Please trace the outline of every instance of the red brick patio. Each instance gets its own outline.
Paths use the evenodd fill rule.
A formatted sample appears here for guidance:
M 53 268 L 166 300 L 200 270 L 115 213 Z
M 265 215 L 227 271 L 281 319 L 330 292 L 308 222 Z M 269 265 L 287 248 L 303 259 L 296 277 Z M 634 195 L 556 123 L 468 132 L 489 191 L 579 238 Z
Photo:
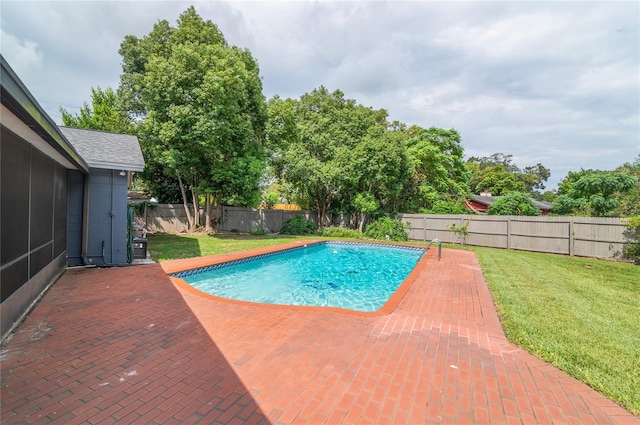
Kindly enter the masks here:
M 444 249 L 441 262 L 432 256 L 390 314 L 360 315 L 333 310 L 253 305 L 229 302 L 202 295 L 167 277 L 164 270 L 176 270 L 199 260 L 110 269 L 69 269 L 51 289 L 12 338 L 1 349 L 1 418 L 3 424 L 34 423 L 85 424 L 136 423 L 168 423 L 373 424 L 503 423 L 532 424 L 640 424 L 640 419 L 575 379 L 509 344 L 504 337 L 493 303 L 473 252 Z

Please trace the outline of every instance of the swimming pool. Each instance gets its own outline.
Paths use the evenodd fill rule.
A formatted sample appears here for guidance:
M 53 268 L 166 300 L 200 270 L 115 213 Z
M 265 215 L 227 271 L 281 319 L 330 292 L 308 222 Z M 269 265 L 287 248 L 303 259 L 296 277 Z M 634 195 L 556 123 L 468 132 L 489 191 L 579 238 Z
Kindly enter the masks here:
M 362 312 L 372 312 L 381 308 L 394 293 L 415 267 L 426 251 L 424 248 L 391 245 L 348 242 L 322 242 L 289 249 L 175 273 L 170 276 L 181 278 L 194 288 L 211 295 L 234 300 L 281 305 L 334 307 Z

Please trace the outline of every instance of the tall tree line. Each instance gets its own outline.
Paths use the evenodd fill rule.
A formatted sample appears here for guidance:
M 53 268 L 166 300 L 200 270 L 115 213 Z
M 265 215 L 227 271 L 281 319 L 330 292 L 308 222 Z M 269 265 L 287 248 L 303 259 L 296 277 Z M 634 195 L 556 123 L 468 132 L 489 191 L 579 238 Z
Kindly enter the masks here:
M 328 212 L 352 214 L 361 228 L 368 218 L 395 212 L 413 212 L 462 213 L 462 203 L 473 194 L 487 190 L 498 196 L 513 193 L 552 200 L 557 194 L 543 191 L 551 171 L 541 164 L 519 168 L 509 154 L 497 153 L 487 157 L 472 157 L 465 161 L 461 135 L 455 129 L 423 128 L 389 120 L 386 110 L 367 107 L 347 98 L 340 90 L 330 91 L 322 86 L 295 99 L 264 98 L 258 64 L 248 50 L 229 45 L 216 24 L 201 18 L 192 6 L 178 17 L 176 27 L 163 20 L 156 23 L 150 33 L 141 38 L 129 34 L 121 44 L 122 72 L 118 89 L 91 89 L 92 104 L 84 103 L 78 114 L 74 115 L 61 108 L 63 123 L 67 125 L 137 135 L 147 164 L 141 178 L 147 189 L 162 202 L 182 201 L 192 229 L 203 225 L 210 231 L 212 207 L 227 204 L 256 207 L 260 202 L 266 185 L 277 183 L 278 196 L 317 212 L 322 227 Z M 623 209 L 626 213 L 638 210 L 638 160 L 614 172 L 614 177 L 596 175 L 589 170 L 569 175 L 560 187 L 555 205 L 559 213 L 607 214 Z M 635 187 L 635 195 L 618 202 L 610 202 Z M 199 223 L 202 206 L 206 212 L 205 223 Z

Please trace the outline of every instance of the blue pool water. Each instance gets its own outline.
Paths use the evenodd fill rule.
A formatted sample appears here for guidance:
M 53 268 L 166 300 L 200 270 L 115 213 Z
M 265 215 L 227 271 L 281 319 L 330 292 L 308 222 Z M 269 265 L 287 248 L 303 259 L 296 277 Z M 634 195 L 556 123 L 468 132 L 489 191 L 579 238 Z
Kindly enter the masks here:
M 367 312 L 380 309 L 413 269 L 425 251 L 424 249 L 371 244 L 340 242 L 326 242 L 207 267 L 173 274 L 199 290 L 209 294 L 231 299 L 261 303 L 310 306 L 327 306 Z

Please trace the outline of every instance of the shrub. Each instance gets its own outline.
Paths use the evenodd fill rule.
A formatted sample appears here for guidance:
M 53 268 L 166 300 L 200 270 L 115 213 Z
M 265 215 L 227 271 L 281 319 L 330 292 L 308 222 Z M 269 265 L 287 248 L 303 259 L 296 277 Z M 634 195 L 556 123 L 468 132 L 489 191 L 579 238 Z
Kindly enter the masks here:
M 632 216 L 627 219 L 627 228 L 624 233 L 628 241 L 628 243 L 624 247 L 624 257 L 633 260 L 636 264 L 640 265 L 640 215 L 636 216 Z
M 439 200 L 434 203 L 433 207 L 425 212 L 427 214 L 464 214 L 469 212 L 462 204 L 450 202 Z
M 322 231 L 322 236 L 328 237 L 349 238 L 362 238 L 362 234 L 359 230 L 355 229 L 351 229 L 335 226 L 330 227 L 325 227 Z
M 267 207 L 267 209 L 271 209 L 279 202 L 280 198 L 277 192 L 270 192 L 264 196 L 263 202 Z
M 462 245 L 464 245 L 468 236 L 468 229 L 469 225 L 473 218 L 468 219 L 463 221 L 463 223 L 459 226 L 455 223 L 450 224 L 447 229 L 455 233 L 458 239 Z
M 265 229 L 260 226 L 250 231 L 250 234 L 254 236 L 262 236 L 266 235 L 266 233 Z
M 409 228 L 410 224 L 386 217 L 381 217 L 381 218 L 369 224 L 366 228 L 364 234 L 368 237 L 379 240 L 385 240 L 388 236 L 391 241 L 408 241 L 408 235 L 406 230 Z
M 296 216 L 286 221 L 283 225 L 280 231 L 280 234 L 293 235 L 310 235 L 315 233 L 317 228 L 314 222 L 307 220 L 304 216 L 300 215 L 296 215 Z
M 532 216 L 540 215 L 540 210 L 535 205 L 529 196 L 529 195 L 517 192 L 511 192 L 496 200 L 487 210 L 487 215 L 509 215 Z

